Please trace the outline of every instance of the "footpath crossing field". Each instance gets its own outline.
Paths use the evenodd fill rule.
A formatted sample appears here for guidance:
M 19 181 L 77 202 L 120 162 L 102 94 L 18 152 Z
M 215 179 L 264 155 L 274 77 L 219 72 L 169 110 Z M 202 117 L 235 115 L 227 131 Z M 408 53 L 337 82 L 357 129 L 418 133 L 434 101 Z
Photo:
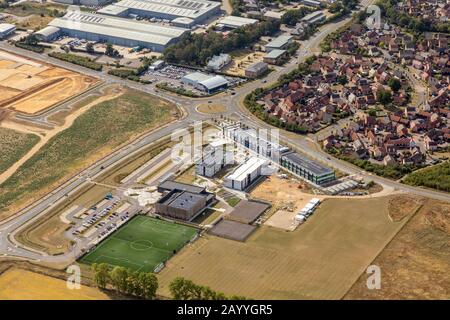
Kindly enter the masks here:
M 136 216 L 106 239 L 90 252 L 81 258 L 79 262 L 88 264 L 97 263 L 107 263 L 113 266 L 121 266 L 133 269 L 139 271 L 152 272 L 160 264 L 168 260 L 171 256 L 177 252 L 193 238 L 199 232 L 196 228 L 143 216 Z

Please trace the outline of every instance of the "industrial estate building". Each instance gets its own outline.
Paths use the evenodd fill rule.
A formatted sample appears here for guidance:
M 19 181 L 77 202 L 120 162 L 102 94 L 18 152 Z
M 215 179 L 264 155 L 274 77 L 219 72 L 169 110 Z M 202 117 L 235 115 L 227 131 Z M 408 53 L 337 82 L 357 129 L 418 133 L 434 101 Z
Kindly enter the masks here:
M 230 188 L 240 190 L 242 191 L 248 188 L 251 184 L 257 180 L 257 178 L 261 175 L 263 166 L 267 164 L 267 160 L 260 158 L 256 157 L 252 157 L 239 166 L 231 173 L 224 178 L 224 186 Z
M 271 64 L 279 64 L 282 60 L 284 58 L 287 56 L 287 51 L 285 50 L 273 49 L 275 50 L 272 50 L 263 57 L 263 61 L 266 63 Z
M 300 20 L 300 21 L 308 24 L 309 25 L 320 23 L 326 20 L 326 17 L 323 11 L 316 11 L 307 15 Z
M 268 70 L 268 66 L 267 63 L 263 62 L 256 62 L 245 69 L 245 76 L 253 79 L 262 76 Z
M 16 29 L 15 25 L 6 23 L 1 23 L 0 26 L 0 39 L 3 39 L 7 37 L 13 33 Z
M 99 6 L 107 4 L 112 2 L 112 0 L 53 0 L 56 2 L 64 4 L 74 5 L 93 6 Z
M 286 154 L 281 157 L 281 166 L 298 175 L 312 182 L 317 185 L 321 185 L 332 181 L 336 179 L 334 171 L 318 163 L 306 158 L 301 156 L 298 153 L 292 152 L 287 154 Z
M 285 49 L 287 48 L 290 43 L 292 43 L 293 39 L 293 37 L 288 35 L 280 35 L 265 45 L 266 51 L 269 52 L 276 49 L 280 50 Z
M 121 17 L 132 16 L 156 19 L 166 20 L 185 27 L 190 27 L 204 22 L 208 19 L 216 15 L 220 14 L 220 2 L 216 2 L 203 0 L 124 0 L 105 7 L 98 11 L 98 13 Z
M 229 82 L 223 76 L 215 75 L 210 75 L 203 73 L 199 72 L 195 72 L 186 75 L 181 78 L 181 83 L 192 86 L 197 89 L 209 93 L 213 93 L 228 87 Z
M 116 45 L 131 47 L 139 46 L 147 48 L 157 52 L 161 52 L 170 45 L 176 43 L 179 38 L 190 30 L 181 28 L 156 25 L 128 19 L 114 17 L 98 14 L 69 10 L 64 17 L 53 19 L 46 28 L 35 34 L 49 41 L 62 34 L 76 38 L 85 39 L 91 41 L 110 43 Z
M 259 20 L 247 18 L 234 16 L 226 16 L 218 21 L 216 27 L 220 29 L 236 29 L 245 26 L 256 24 Z
M 216 55 L 211 58 L 208 62 L 207 65 L 207 69 L 214 71 L 218 71 L 231 62 L 231 56 L 228 54 L 221 53 L 220 55 Z
M 177 219 L 188 221 L 193 219 L 209 205 L 215 201 L 215 194 L 207 192 L 205 188 L 168 180 L 162 183 L 158 187 L 158 191 L 164 194 L 160 200 L 155 205 L 155 210 L 157 214 Z

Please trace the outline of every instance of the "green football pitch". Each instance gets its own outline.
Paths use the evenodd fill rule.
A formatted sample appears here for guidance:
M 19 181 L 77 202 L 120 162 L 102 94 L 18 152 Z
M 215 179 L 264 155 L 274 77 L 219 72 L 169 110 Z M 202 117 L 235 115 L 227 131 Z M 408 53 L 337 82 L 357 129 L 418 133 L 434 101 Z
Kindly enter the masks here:
M 133 269 L 138 271 L 153 272 L 160 263 L 165 262 L 176 252 L 192 239 L 198 231 L 196 228 L 143 216 L 136 216 L 102 242 L 94 249 L 81 258 L 79 262 L 88 264 L 97 263 L 106 263 L 113 266 L 121 266 Z

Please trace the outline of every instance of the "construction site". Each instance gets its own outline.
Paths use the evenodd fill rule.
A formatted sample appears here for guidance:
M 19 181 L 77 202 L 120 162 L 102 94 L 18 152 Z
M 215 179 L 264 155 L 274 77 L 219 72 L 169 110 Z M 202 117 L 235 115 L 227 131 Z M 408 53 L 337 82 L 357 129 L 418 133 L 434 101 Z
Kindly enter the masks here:
M 54 66 L 41 63 L 16 55 L 0 51 L 0 109 L 8 109 L 27 114 L 37 114 L 52 107 L 85 91 L 98 83 L 97 79 Z

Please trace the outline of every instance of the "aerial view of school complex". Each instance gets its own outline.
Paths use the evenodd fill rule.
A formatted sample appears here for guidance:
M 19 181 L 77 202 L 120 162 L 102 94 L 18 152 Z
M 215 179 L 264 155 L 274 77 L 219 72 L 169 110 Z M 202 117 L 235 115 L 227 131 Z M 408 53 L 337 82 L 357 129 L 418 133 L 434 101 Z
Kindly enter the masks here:
M 117 300 L 153 300 L 154 305 L 189 300 L 263 300 L 361 300 L 450 300 L 450 0 L 0 0 L 0 300 Z M 262 305 L 258 313 L 273 312 Z

